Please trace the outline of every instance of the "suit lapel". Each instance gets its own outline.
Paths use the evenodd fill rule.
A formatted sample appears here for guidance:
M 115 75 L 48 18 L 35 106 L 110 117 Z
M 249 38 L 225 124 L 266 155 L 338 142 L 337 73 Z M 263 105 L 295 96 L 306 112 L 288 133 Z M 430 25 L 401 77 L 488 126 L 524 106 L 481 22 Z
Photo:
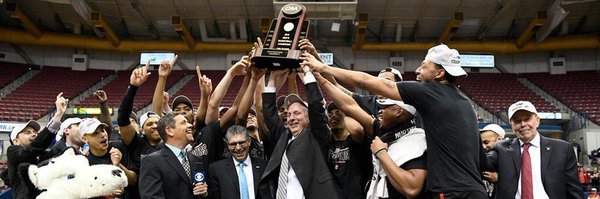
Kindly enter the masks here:
M 192 186 L 190 179 L 185 173 L 184 169 L 179 160 L 169 148 L 165 146 L 162 151 L 162 156 L 163 154 L 164 159 L 171 168 L 186 182 L 189 182 L 185 184 L 188 184 L 191 188 Z
M 260 163 L 263 161 L 261 161 L 256 158 L 249 157 L 251 158 L 252 166 L 253 166 L 252 170 L 253 176 L 254 188 L 255 194 L 258 194 L 258 187 L 259 181 L 263 172 L 260 171 L 264 169 L 264 164 Z
M 521 162 L 521 158 L 520 143 L 518 139 L 516 137 L 513 141 L 513 142 L 511 145 L 513 161 L 516 170 L 516 174 L 519 175 L 520 175 Z
M 289 132 L 290 131 L 286 130 L 283 135 L 281 135 L 271 156 L 266 167 L 262 176 L 261 179 L 266 178 L 279 167 L 281 162 L 282 156 L 287 147 L 288 143 L 287 142 L 289 138 Z
M 548 166 L 551 153 L 551 145 L 548 141 L 547 139 L 540 135 L 540 146 L 541 170 L 542 182 L 546 181 L 545 180 L 545 174 Z
M 231 157 L 229 161 L 227 161 L 226 168 L 225 168 L 230 177 L 232 181 L 233 186 L 235 187 L 236 193 L 238 193 L 240 192 L 239 187 L 239 182 L 236 169 L 235 167 L 234 160 L 232 160 Z

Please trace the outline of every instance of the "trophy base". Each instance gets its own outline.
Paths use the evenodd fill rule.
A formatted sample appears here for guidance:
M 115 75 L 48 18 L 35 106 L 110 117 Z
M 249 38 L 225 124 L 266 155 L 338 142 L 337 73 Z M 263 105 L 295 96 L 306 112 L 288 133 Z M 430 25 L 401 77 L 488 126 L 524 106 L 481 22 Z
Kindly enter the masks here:
M 299 50 L 285 50 L 262 48 L 260 48 L 255 50 L 254 54 L 251 59 L 255 66 L 259 68 L 266 68 L 270 70 L 275 70 L 294 69 L 300 67 L 301 60 L 299 58 L 302 52 Z

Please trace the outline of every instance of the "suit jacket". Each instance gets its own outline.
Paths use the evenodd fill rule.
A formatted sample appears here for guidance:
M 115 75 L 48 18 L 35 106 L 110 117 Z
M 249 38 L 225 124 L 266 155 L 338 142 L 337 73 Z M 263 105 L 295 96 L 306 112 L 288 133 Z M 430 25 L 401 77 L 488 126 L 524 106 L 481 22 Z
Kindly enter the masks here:
M 542 183 L 545 191 L 550 198 L 555 199 L 570 198 L 568 199 L 583 198 L 583 192 L 577 177 L 577 164 L 572 146 L 565 141 L 544 137 L 540 135 L 540 151 Z M 496 198 L 514 198 L 518 189 L 521 165 L 521 153 L 519 140 L 515 138 L 511 140 L 506 140 L 497 142 L 495 147 L 488 154 L 488 159 L 487 170 L 498 171 L 498 178 L 496 190 Z
M 239 199 L 240 197 L 239 183 L 236 168 L 236 164 L 232 158 L 226 158 L 210 164 L 209 169 L 209 181 L 208 179 L 209 197 L 217 199 L 221 198 L 228 199 Z M 251 158 L 252 170 L 253 177 L 254 191 L 255 195 L 258 195 L 258 184 L 266 165 L 266 161 L 259 158 L 248 157 Z
M 190 178 L 186 175 L 183 167 L 178 159 L 172 151 L 165 145 L 161 150 L 154 152 L 147 156 L 141 159 L 141 164 L 139 180 L 138 181 L 140 194 L 141 198 L 147 199 L 151 198 L 162 199 L 196 198 L 193 194 L 193 186 Z M 190 163 L 190 167 L 193 173 L 194 167 L 192 163 L 196 161 L 188 152 L 188 159 Z
M 275 147 L 265 146 L 265 149 L 273 149 L 272 153 L 259 184 L 259 194 L 262 199 L 270 199 L 276 197 L 277 186 L 281 161 L 285 151 L 287 155 L 290 166 L 294 169 L 302 188 L 306 198 L 325 198 L 332 199 L 339 198 L 337 187 L 331 174 L 327 166 L 327 141 L 331 133 L 326 122 L 325 110 L 323 106 L 323 99 L 321 91 L 316 82 L 305 84 L 306 93 L 308 97 L 308 114 L 310 126 L 304 129 L 289 145 L 288 141 L 292 136 L 289 130 L 285 128 L 282 121 L 277 113 L 275 99 L 275 93 L 263 93 L 263 112 L 265 119 L 266 125 L 271 133 L 271 140 L 277 141 Z

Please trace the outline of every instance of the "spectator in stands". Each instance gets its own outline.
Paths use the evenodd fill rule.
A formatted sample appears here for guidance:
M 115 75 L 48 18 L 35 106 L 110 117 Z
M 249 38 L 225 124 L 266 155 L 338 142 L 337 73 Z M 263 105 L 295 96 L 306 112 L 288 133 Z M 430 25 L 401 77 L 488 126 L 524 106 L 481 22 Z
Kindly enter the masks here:
M 117 196 L 124 195 L 124 198 L 138 198 L 134 188 L 137 182 L 137 174 L 129 168 L 129 161 L 126 148 L 121 140 L 113 141 L 109 142 L 107 133 L 105 129 L 108 125 L 100 122 L 97 118 L 84 118 L 80 123 L 79 130 L 85 143 L 89 144 L 89 153 L 86 157 L 91 165 L 104 164 L 111 164 L 116 166 L 123 170 L 128 179 L 128 185 L 123 193 L 123 190 L 116 190 L 113 195 Z
M 266 152 L 271 155 L 264 173 L 259 183 L 259 194 L 261 198 L 326 198 L 330 199 L 339 198 L 338 188 L 327 166 L 327 148 L 326 144 L 331 132 L 327 126 L 322 94 L 312 73 L 305 66 L 304 70 L 306 74 L 304 78 L 305 90 L 308 97 L 308 105 L 299 97 L 293 93 L 284 99 L 288 112 L 289 128 L 285 128 L 276 110 L 276 95 L 275 82 L 280 79 L 285 71 L 271 71 L 270 78 L 263 94 L 263 113 L 265 117 L 265 122 L 274 141 L 275 145 L 272 152 Z M 272 148 L 265 146 L 267 150 Z
M 505 132 L 503 128 L 496 124 L 488 124 L 484 128 L 480 130 L 480 135 L 483 147 L 486 152 L 489 152 L 495 145 L 497 141 L 503 140 L 505 136 Z M 488 194 L 489 198 L 495 198 L 495 184 L 497 180 L 497 173 L 489 171 L 483 171 L 484 184 Z
M 600 195 L 597 193 L 597 189 L 596 188 L 592 188 L 590 193 L 588 194 L 587 199 L 600 199 Z
M 158 130 L 161 137 L 164 141 L 165 145 L 162 149 L 151 154 L 142 159 L 140 174 L 140 190 L 141 198 L 165 198 L 169 199 L 188 198 L 194 198 L 199 195 L 205 197 L 208 195 L 206 183 L 201 182 L 193 184 L 191 180 L 191 170 L 196 168 L 194 163 L 197 161 L 193 156 L 189 155 L 186 146 L 194 141 L 192 128 L 192 124 L 186 121 L 186 117 L 177 112 L 173 112 L 167 114 L 160 119 L 158 123 Z
M 40 126 L 37 122 L 32 120 L 24 124 L 14 127 L 9 135 L 10 141 L 12 145 L 8 147 L 7 151 L 8 167 L 8 173 L 9 183 L 13 191 L 13 198 L 21 198 L 25 199 L 34 198 L 40 193 L 30 191 L 23 183 L 17 173 L 18 166 L 22 163 L 36 164 L 40 161 L 38 158 L 42 153 L 46 149 L 50 146 L 51 142 L 55 139 L 56 133 L 59 129 L 61 124 L 61 119 L 66 109 L 68 103 L 68 99 L 64 99 L 62 91 L 56 98 L 55 104 L 56 106 L 56 112 L 44 129 L 38 134 Z
M 429 198 L 483 198 L 487 196 L 482 181 L 480 167 L 480 159 L 483 155 L 484 151 L 479 139 L 476 116 L 470 101 L 457 87 L 455 83 L 458 77 L 466 76 L 466 72 L 460 67 L 460 59 L 458 51 L 442 44 L 429 49 L 428 53 L 421 65 L 416 71 L 418 81 L 394 82 L 386 79 L 378 78 L 362 72 L 354 71 L 328 66 L 319 62 L 310 53 L 304 53 L 302 58 L 314 71 L 332 74 L 336 79 L 345 82 L 354 87 L 360 87 L 374 94 L 379 95 L 395 100 L 400 100 L 413 105 L 422 117 L 423 124 L 426 134 L 428 155 L 427 162 L 427 190 Z
M 361 169 L 363 175 L 367 174 L 366 180 L 372 180 L 365 198 L 421 198 L 425 196 L 423 191 L 426 174 L 426 149 L 425 134 L 423 130 L 416 127 L 413 118 L 415 108 L 400 101 L 380 98 L 377 102 L 380 107 L 378 117 L 374 118 L 360 107 L 356 101 L 352 100 L 351 96 L 346 94 L 324 78 L 317 74 L 317 79 L 321 86 L 334 101 L 342 113 L 354 118 L 364 127 L 366 135 L 370 138 L 375 137 L 370 147 L 370 151 L 373 155 L 373 172 L 365 173 L 365 169 Z M 352 161 L 367 162 L 372 159 L 367 149 L 368 159 L 354 153 Z M 352 152 L 359 153 L 361 146 L 356 143 Z M 343 192 L 357 191 L 347 188 Z M 331 114 L 335 114 L 340 111 L 334 109 Z M 357 178 L 354 173 L 350 178 Z M 353 136 L 353 140 L 361 140 Z M 362 142 L 368 144 L 370 140 Z M 358 165 L 363 167 L 366 165 Z
M 540 120 L 535 107 L 531 102 L 525 101 L 518 101 L 510 106 L 508 110 L 508 116 L 513 131 L 516 135 L 517 139 L 499 141 L 493 149 L 488 154 L 487 168 L 498 172 L 498 177 L 496 189 L 496 198 L 562 198 L 579 199 L 583 198 L 583 193 L 582 188 L 578 180 L 577 167 L 574 150 L 568 142 L 561 140 L 545 137 L 538 133 L 537 128 L 540 124 Z
M 256 158 L 249 155 L 251 139 L 248 130 L 244 127 L 237 125 L 233 125 L 228 130 L 224 139 L 228 150 L 232 157 L 215 162 L 210 165 L 209 181 L 209 194 L 213 198 L 217 198 L 236 199 L 243 198 L 247 199 L 252 198 L 258 198 L 258 183 L 262 175 L 266 165 L 266 161 L 261 158 Z

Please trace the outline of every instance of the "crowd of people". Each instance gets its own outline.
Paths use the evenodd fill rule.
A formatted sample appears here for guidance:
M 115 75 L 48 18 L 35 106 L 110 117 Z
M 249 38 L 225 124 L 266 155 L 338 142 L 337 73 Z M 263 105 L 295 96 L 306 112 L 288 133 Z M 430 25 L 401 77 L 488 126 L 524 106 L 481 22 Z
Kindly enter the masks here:
M 505 130 L 494 124 L 478 130 L 476 113 L 468 97 L 458 89 L 455 81 L 468 75 L 461 67 L 458 51 L 442 44 L 431 48 L 416 71 L 417 81 L 403 81 L 401 73 L 394 68 L 385 68 L 376 77 L 366 73 L 328 66 L 322 63 L 314 46 L 306 38 L 298 44 L 303 52 L 298 69 L 270 70 L 255 65 L 247 55 L 230 67 L 216 86 L 196 67 L 200 100 L 196 108 L 187 96 L 177 96 L 171 102 L 165 90 L 166 81 L 178 57 L 161 63 L 156 74 L 150 74 L 148 64 L 134 70 L 118 111 L 118 132 L 113 132 L 106 102 L 108 95 L 101 90 L 94 94 L 102 110 L 100 118 L 71 118 L 62 120 L 68 101 L 60 93 L 56 99 L 56 112 L 48 124 L 42 125 L 32 121 L 14 129 L 9 136 L 13 145 L 8 148 L 8 180 L 15 198 L 34 198 L 39 191 L 26 186 L 19 177 L 17 168 L 20 163 L 36 164 L 59 155 L 68 148 L 74 148 L 80 155 L 85 155 L 91 164 L 111 164 L 120 168 L 127 177 L 128 187 L 114 191 L 110 197 L 131 198 L 240 198 L 244 199 L 321 198 L 433 198 L 437 199 L 460 198 L 523 198 L 583 198 L 583 190 L 579 179 L 575 154 L 568 142 L 542 136 L 537 130 L 540 120 L 534 105 L 527 101 L 519 101 L 509 106 L 508 117 L 516 138 L 504 140 Z M 151 110 L 138 117 L 131 109 L 138 89 L 151 75 L 158 75 Z M 289 95 L 278 95 L 283 83 L 301 80 L 308 99 L 302 99 L 293 85 Z M 227 92 L 238 92 L 231 107 L 222 107 L 221 102 Z M 369 91 L 372 95 L 357 95 L 336 81 Z M 241 88 L 235 91 L 228 88 L 236 76 L 244 77 Z M 259 38 L 252 50 L 263 47 Z M 332 98 L 330 102 L 324 101 L 323 92 Z

